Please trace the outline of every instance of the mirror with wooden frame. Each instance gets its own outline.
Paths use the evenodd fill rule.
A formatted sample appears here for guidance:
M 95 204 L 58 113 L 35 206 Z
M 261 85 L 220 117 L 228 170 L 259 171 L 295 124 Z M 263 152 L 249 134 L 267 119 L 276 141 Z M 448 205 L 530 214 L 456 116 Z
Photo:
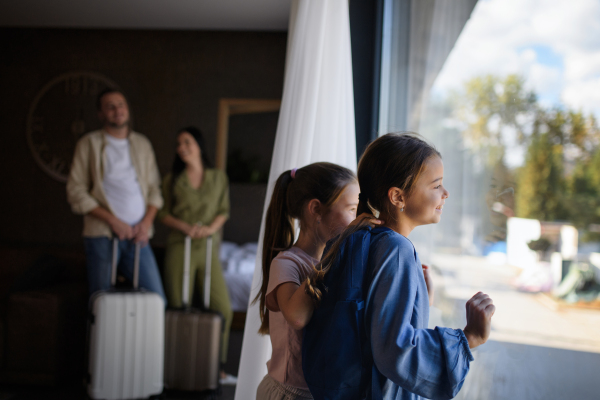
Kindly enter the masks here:
M 221 170 L 226 171 L 228 150 L 229 124 L 229 120 L 231 115 L 262 113 L 275 112 L 280 110 L 281 99 L 241 99 L 223 98 L 219 100 L 216 148 L 216 161 L 215 166 Z

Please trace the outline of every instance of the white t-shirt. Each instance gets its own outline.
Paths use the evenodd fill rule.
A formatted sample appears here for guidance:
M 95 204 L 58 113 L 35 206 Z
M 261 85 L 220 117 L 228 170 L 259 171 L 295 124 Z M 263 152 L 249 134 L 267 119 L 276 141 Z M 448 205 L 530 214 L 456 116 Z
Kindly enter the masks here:
M 144 217 L 146 210 L 146 205 L 137 176 L 136 171 L 131 160 L 130 147 L 128 139 L 118 139 L 108 134 L 105 134 L 106 142 L 105 151 L 105 158 L 103 187 L 109 204 L 116 217 L 130 225 L 135 225 Z

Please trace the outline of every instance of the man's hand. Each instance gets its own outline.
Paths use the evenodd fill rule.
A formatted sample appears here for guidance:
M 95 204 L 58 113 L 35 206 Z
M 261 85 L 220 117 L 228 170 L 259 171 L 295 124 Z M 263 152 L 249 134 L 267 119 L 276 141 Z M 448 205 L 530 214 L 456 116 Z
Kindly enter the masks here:
M 129 225 L 116 217 L 115 217 L 110 220 L 109 224 L 113 232 L 117 235 L 120 240 L 126 240 L 134 238 L 134 229 Z
M 430 273 L 429 272 L 430 267 L 426 265 L 423 264 L 422 266 L 424 277 L 428 292 L 429 302 L 430 306 L 433 305 L 434 295 L 434 287 L 432 278 Z
M 90 211 L 89 215 L 106 222 L 109 226 L 114 234 L 121 240 L 127 240 L 132 239 L 135 235 L 131 226 L 118 218 L 105 208 L 99 206 L 94 209 Z
M 149 240 L 149 234 L 152 224 L 148 222 L 144 219 L 133 227 L 133 239 L 135 243 L 140 243 L 144 248 L 148 244 Z
M 474 348 L 486 342 L 489 337 L 491 329 L 491 319 L 496 310 L 492 300 L 488 295 L 478 291 L 466 304 L 466 310 L 467 324 L 463 331 L 469 343 L 470 348 Z

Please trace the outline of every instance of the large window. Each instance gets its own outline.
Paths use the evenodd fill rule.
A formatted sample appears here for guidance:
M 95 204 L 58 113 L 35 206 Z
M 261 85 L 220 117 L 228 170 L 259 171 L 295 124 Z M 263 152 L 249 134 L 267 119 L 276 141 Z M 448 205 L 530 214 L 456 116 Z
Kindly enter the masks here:
M 464 328 L 464 303 L 480 289 L 490 295 L 497 305 L 490 341 L 475 352 L 475 360 L 459 399 L 600 399 L 600 133 L 600 1 L 520 0 L 385 1 L 380 112 L 380 132 L 408 130 L 420 132 L 441 151 L 445 166 L 444 183 L 450 193 L 439 225 L 417 228 L 411 237 L 423 261 L 435 267 L 437 288 L 432 324 Z

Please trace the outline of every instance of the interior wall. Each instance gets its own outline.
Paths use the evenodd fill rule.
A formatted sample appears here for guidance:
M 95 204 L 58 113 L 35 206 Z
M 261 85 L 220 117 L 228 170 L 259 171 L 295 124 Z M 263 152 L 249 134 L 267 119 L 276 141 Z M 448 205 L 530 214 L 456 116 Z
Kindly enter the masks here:
M 144 133 L 153 143 L 161 175 L 167 173 L 173 160 L 175 132 L 185 125 L 197 125 L 205 134 L 210 157 L 214 160 L 218 99 L 224 97 L 249 98 L 280 98 L 282 92 L 287 32 L 151 31 L 0 28 L 0 76 L 2 143 L 0 147 L 0 177 L 3 193 L 0 197 L 3 213 L 0 234 L 0 242 L 17 244 L 32 243 L 66 245 L 81 245 L 82 218 L 72 214 L 66 200 L 65 185 L 51 177 L 36 164 L 27 143 L 26 128 L 28 111 L 37 93 L 56 76 L 72 71 L 89 71 L 104 75 L 119 85 L 128 97 L 136 131 Z M 264 198 L 247 201 L 233 201 L 232 220 L 226 225 L 225 239 L 229 232 L 241 241 L 235 219 L 261 212 Z M 268 143 L 274 132 L 262 134 L 255 128 L 250 134 L 256 135 L 255 142 Z M 154 244 L 164 244 L 166 229 L 157 223 L 158 229 Z M 232 185 L 231 196 L 237 200 L 249 189 Z M 247 233 L 256 228 L 246 226 Z M 46 130 L 52 133 L 52 126 L 46 126 Z M 263 193 L 259 188 L 251 193 Z

